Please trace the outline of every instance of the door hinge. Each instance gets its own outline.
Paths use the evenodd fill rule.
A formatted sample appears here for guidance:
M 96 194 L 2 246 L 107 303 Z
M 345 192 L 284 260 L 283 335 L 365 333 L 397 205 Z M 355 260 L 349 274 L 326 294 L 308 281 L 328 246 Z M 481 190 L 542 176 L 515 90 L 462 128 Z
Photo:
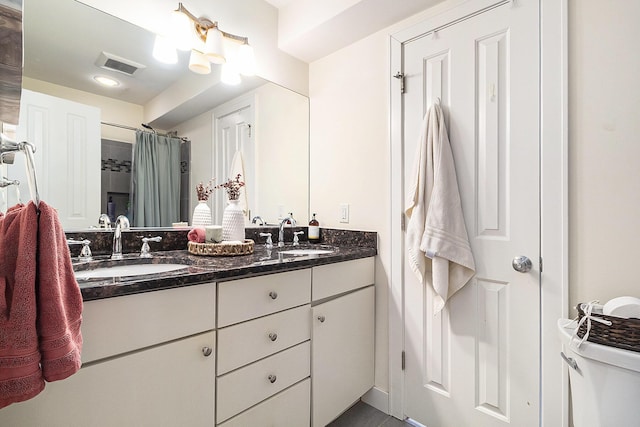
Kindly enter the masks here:
M 401 215 L 401 229 L 403 232 L 406 231 L 406 216 L 403 211 Z
M 543 270 L 543 259 L 541 256 L 539 259 L 539 268 L 541 274 Z
M 401 356 L 401 368 L 404 372 L 406 364 L 405 357 L 405 351 L 402 351 Z
M 400 80 L 400 90 L 402 94 L 405 93 L 405 75 L 402 73 L 398 71 L 393 77 Z

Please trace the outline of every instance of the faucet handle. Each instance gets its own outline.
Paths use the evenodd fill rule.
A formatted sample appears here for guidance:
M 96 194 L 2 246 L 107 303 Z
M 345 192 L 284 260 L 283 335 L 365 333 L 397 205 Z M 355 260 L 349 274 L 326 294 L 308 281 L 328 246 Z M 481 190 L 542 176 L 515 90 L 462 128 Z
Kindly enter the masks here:
M 111 221 L 108 215 L 103 213 L 104 214 L 101 214 L 98 220 L 98 228 L 109 229 L 111 229 Z
M 293 246 L 298 246 L 299 244 L 299 240 L 298 235 L 304 234 L 304 231 L 298 231 L 293 233 L 294 237 L 293 240 Z
M 83 240 L 67 239 L 67 245 L 76 245 L 80 244 L 83 245 L 78 260 L 82 262 L 87 262 L 93 260 L 91 251 L 90 247 L 91 241 L 84 239 Z
M 92 253 L 90 247 L 91 241 L 90 241 L 86 239 L 81 242 L 83 246 L 81 252 L 79 256 L 79 260 L 83 262 L 88 262 L 93 260 Z
M 265 244 L 265 247 L 268 249 L 272 249 L 273 247 L 272 238 L 272 234 L 270 233 L 261 233 L 263 232 L 259 233 L 259 236 L 263 237 L 267 237 Z
M 153 242 L 159 242 L 163 239 L 160 235 L 155 237 L 144 237 L 141 239 L 143 243 L 140 254 L 140 258 L 151 258 L 152 256 L 150 253 L 150 247 L 148 243 L 148 242 L 152 241 Z

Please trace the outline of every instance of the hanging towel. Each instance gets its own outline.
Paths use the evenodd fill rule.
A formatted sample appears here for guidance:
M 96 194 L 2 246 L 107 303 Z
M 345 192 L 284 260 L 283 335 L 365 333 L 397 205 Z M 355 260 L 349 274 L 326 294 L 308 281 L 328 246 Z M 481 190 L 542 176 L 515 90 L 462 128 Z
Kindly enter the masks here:
M 248 206 L 247 187 L 246 182 L 247 178 L 245 172 L 244 161 L 243 157 L 242 152 L 238 150 L 235 154 L 231 162 L 229 176 L 230 179 L 235 179 L 238 174 L 242 175 L 241 176 L 241 181 L 245 181 L 245 185 L 240 189 L 239 206 L 242 208 L 244 216 L 248 218 L 249 215 Z
M 39 206 L 39 212 L 33 202 L 26 205 L 18 205 L 10 209 L 5 216 L 0 216 L 0 408 L 15 402 L 27 400 L 41 392 L 46 381 L 62 380 L 80 369 L 82 341 L 81 331 L 82 297 L 74 275 L 65 236 L 55 210 L 42 201 Z
M 38 320 L 37 325 L 40 352 L 42 357 L 41 364 L 44 379 L 49 382 L 65 379 L 80 369 L 81 361 L 82 338 L 80 329 L 83 304 L 80 288 L 75 278 L 70 255 L 64 232 L 55 210 L 44 202 L 39 203 L 40 212 L 38 230 L 38 260 L 36 278 Z
M 422 285 L 430 284 L 435 292 L 434 309 L 436 313 L 442 310 L 449 298 L 469 281 L 475 273 L 475 265 L 465 226 L 452 153 L 447 133 L 442 110 L 438 102 L 431 107 L 423 120 L 413 172 L 413 183 L 407 196 L 405 212 L 409 219 L 407 227 L 407 244 L 408 262 Z
M 0 409 L 12 403 L 26 400 L 35 396 L 43 390 L 45 385 L 39 365 L 41 357 L 38 347 L 38 338 L 36 326 L 37 314 L 35 284 L 36 274 L 35 270 L 37 241 L 37 212 L 34 205 L 25 206 L 21 204 L 8 209 L 6 215 L 0 214 Z

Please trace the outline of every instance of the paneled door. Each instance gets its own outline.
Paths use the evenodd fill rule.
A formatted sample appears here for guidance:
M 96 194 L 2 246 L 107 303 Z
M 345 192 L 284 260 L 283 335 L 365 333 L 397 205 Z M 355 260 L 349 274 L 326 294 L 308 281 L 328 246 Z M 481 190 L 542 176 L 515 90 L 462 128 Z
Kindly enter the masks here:
M 404 322 L 405 332 L 404 411 L 406 416 L 428 427 L 457 427 L 538 426 L 539 415 L 540 321 L 539 255 L 540 251 L 539 175 L 539 49 L 538 2 L 533 0 L 497 2 L 481 1 L 486 7 L 479 11 L 450 11 L 446 22 L 440 17 L 424 24 L 424 34 L 402 44 L 402 55 L 405 92 L 402 98 L 404 143 L 404 189 L 408 188 L 422 119 L 430 105 L 439 97 L 444 112 L 455 162 L 466 225 L 476 264 L 476 276 L 461 290 L 452 296 L 442 312 L 433 313 L 431 287 L 421 285 L 404 260 Z M 532 268 L 525 272 L 516 271 L 511 262 L 518 256 L 527 256 L 532 262 Z
M 101 113 L 98 108 L 44 94 L 23 89 L 20 106 L 20 118 L 16 133 L 16 140 L 29 142 L 36 146 L 34 157 L 36 165 L 37 182 L 40 199 L 44 201 L 56 209 L 64 229 L 81 229 L 96 225 L 100 214 L 101 157 L 100 117 Z M 25 203 L 30 199 L 30 194 L 25 166 L 26 156 L 17 154 L 14 165 L 7 168 L 8 178 L 19 180 L 21 201 Z M 9 207 L 19 201 L 9 197 Z M 16 194 L 11 190 L 10 196 Z
M 241 152 L 243 156 L 245 175 L 242 179 L 246 185 L 242 190 L 247 194 L 247 210 L 254 210 L 255 204 L 255 197 L 252 193 L 256 187 L 254 174 L 255 168 L 255 142 L 253 126 L 254 120 L 254 96 L 245 96 L 218 107 L 214 112 L 215 129 L 214 133 L 213 168 L 213 175 L 216 180 L 215 184 L 219 184 L 232 177 L 231 164 L 236 152 Z M 227 205 L 227 196 L 225 191 L 216 191 L 213 195 L 214 199 L 213 220 L 215 224 L 221 224 L 224 209 Z

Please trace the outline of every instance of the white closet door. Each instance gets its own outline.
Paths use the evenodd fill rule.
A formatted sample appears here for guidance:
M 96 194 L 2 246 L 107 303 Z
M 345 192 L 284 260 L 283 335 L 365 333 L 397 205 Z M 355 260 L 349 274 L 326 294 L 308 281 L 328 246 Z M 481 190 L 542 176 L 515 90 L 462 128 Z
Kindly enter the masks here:
M 256 186 L 254 173 L 255 169 L 255 143 L 254 132 L 252 128 L 254 120 L 254 101 L 253 96 L 239 98 L 216 109 L 214 115 L 215 133 L 213 155 L 213 172 L 216 184 L 220 184 L 230 178 L 231 162 L 236 152 L 240 151 L 243 155 L 245 175 L 242 179 L 246 184 L 242 191 L 246 192 L 249 213 L 255 209 L 255 192 Z M 221 224 L 223 211 L 226 206 L 227 197 L 225 191 L 215 191 L 214 196 L 213 220 L 215 224 Z
M 404 274 L 405 340 L 405 415 L 430 427 L 475 426 L 492 427 L 538 427 L 539 411 L 540 325 L 539 250 L 539 123 L 538 2 L 533 0 L 504 3 L 471 17 L 467 11 L 449 21 L 456 23 L 441 29 L 434 37 L 429 31 L 448 22 L 428 22 L 424 24 L 424 36 L 406 42 L 403 46 L 403 71 L 406 77 L 403 110 L 405 188 L 409 186 L 421 122 L 427 109 L 437 98 L 441 99 L 454 157 L 466 225 L 477 268 L 476 276 L 461 290 L 452 296 L 444 310 L 437 314 L 433 310 L 433 294 L 429 285 L 423 286 L 405 262 Z M 524 274 L 512 268 L 512 258 L 524 254 L 532 260 L 532 269 Z
M 80 229 L 96 225 L 100 212 L 101 161 L 100 156 L 100 110 L 97 108 L 23 89 L 20 110 L 20 118 L 16 136 L 18 141 L 28 141 L 36 146 L 35 159 L 40 199 L 57 209 L 62 224 L 65 229 Z M 25 168 L 25 155 L 16 154 L 14 165 L 8 167 L 8 176 L 21 181 L 20 194 L 23 202 L 29 201 L 30 195 Z M 9 206 L 16 203 L 15 192 L 9 192 Z

